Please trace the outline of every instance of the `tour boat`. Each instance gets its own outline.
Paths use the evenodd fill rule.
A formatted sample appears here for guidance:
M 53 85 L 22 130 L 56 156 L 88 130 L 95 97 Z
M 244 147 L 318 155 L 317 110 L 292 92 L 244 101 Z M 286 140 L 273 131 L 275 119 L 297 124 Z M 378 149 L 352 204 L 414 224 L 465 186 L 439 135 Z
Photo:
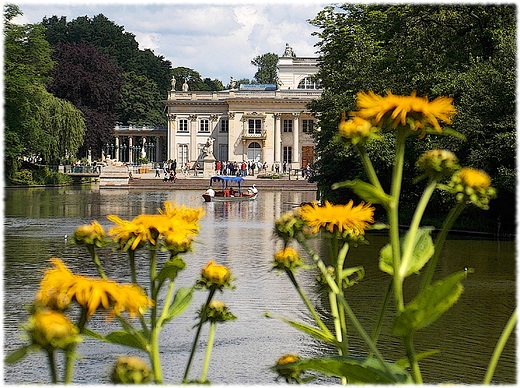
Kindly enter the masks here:
M 245 193 L 242 189 L 242 184 L 245 180 L 241 177 L 231 176 L 214 176 L 210 178 L 210 187 L 202 196 L 205 202 L 219 202 L 224 201 L 228 202 L 243 201 L 249 201 L 254 200 L 258 197 L 258 192 L 254 184 Z M 222 190 L 217 191 L 212 188 L 214 182 L 222 182 Z M 233 185 L 237 185 L 237 190 L 234 192 Z M 214 196 L 209 193 L 210 189 L 214 191 Z

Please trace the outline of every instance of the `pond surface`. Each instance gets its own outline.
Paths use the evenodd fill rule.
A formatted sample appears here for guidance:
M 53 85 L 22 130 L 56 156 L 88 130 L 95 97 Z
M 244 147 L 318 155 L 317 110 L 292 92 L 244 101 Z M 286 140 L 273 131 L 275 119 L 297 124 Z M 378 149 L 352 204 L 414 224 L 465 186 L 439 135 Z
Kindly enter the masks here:
M 271 271 L 272 254 L 282 247 L 272 236 L 273 220 L 300 203 L 314 200 L 314 192 L 262 192 L 256 201 L 237 203 L 203 203 L 197 191 L 169 191 L 110 189 L 99 190 L 97 186 L 82 187 L 5 189 L 4 250 L 4 348 L 6 355 L 24 343 L 19 326 L 28 316 L 25 307 L 31 303 L 49 258 L 60 257 L 73 272 L 91 276 L 98 276 L 85 248 L 71 245 L 65 237 L 73 234 L 77 226 L 97 220 L 107 229 L 114 225 L 105 216 L 112 213 L 129 220 L 139 214 L 155 214 L 164 201 L 204 208 L 206 214 L 201 221 L 201 228 L 194 251 L 184 255 L 187 266 L 177 281 L 177 286 L 191 286 L 198 277 L 202 267 L 211 259 L 230 268 L 235 278 L 236 290 L 226 290 L 215 298 L 225 301 L 238 320 L 218 325 L 208 377 L 215 384 L 262 385 L 275 383 L 276 376 L 269 368 L 285 353 L 295 353 L 304 357 L 323 354 L 328 350 L 307 336 L 279 320 L 264 318 L 266 312 L 307 323 L 311 322 L 302 303 L 285 275 Z M 436 322 L 415 335 L 416 352 L 439 349 L 440 353 L 421 362 L 425 383 L 453 382 L 467 384 L 481 384 L 496 342 L 516 304 L 515 241 L 448 240 L 435 277 L 440 278 L 468 266 L 476 270 L 464 283 L 465 291 L 458 303 Z M 370 245 L 353 249 L 347 259 L 350 266 L 363 265 L 366 269 L 366 278 L 345 293 L 354 311 L 369 333 L 375 323 L 383 295 L 388 285 L 389 277 L 377 269 L 378 252 L 387 241 L 384 234 L 369 234 Z M 196 312 L 204 302 L 206 294 L 198 290 L 190 307 L 166 326 L 161 335 L 161 355 L 165 383 L 180 384 L 195 332 Z M 127 348 L 86 339 L 78 348 L 81 358 L 77 363 L 74 384 L 107 384 L 111 366 L 119 355 L 136 354 L 146 359 L 146 355 Z M 41 353 L 33 353 L 14 365 L 4 365 L 4 383 L 9 384 L 44 383 L 50 382 L 45 356 Z M 494 376 L 493 383 L 510 384 L 516 383 L 516 337 L 511 337 L 507 344 Z M 100 258 L 108 276 L 122 282 L 129 282 L 127 256 L 104 247 L 100 252 Z M 379 343 L 383 355 L 392 361 L 404 357 L 402 345 L 390 332 L 391 321 L 384 324 Z M 298 271 L 298 278 L 314 304 L 327 305 L 326 298 L 316 290 L 313 271 Z M 202 340 L 191 368 L 190 378 L 199 378 L 208 333 L 203 330 Z M 102 314 L 95 314 L 89 327 L 100 332 L 117 329 L 115 323 L 107 324 Z M 353 355 L 366 356 L 364 344 L 354 335 L 350 344 Z M 319 378 L 317 384 L 337 383 L 335 379 Z M 417 279 L 411 278 L 407 283 L 412 289 Z

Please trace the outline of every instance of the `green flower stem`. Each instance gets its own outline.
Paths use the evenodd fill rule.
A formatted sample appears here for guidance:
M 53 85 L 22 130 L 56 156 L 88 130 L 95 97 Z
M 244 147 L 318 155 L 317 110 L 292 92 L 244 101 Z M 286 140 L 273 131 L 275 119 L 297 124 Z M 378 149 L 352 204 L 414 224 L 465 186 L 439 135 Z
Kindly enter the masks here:
M 54 349 L 46 349 L 47 354 L 48 358 L 51 375 L 53 385 L 54 384 L 58 384 L 58 380 L 57 376 L 56 365 L 54 354 Z
M 216 287 L 211 287 L 209 292 L 208 297 L 201 314 L 201 317 L 194 340 L 192 346 L 188 362 L 185 371 L 183 378 L 183 383 L 187 383 L 187 379 L 196 348 L 202 327 L 202 326 L 206 319 L 207 311 L 209 305 L 216 291 Z
M 459 202 L 450 211 L 448 215 L 445 220 L 440 233 L 435 241 L 435 251 L 433 257 L 429 260 L 428 265 L 426 269 L 421 288 L 423 291 L 431 283 L 436 266 L 441 253 L 442 248 L 447 237 L 449 231 L 458 217 L 462 212 L 466 205 Z
M 321 319 L 317 313 L 307 297 L 297 281 L 295 277 L 293 272 L 287 269 L 286 268 L 286 272 L 293 285 L 300 296 L 302 300 L 318 325 L 322 331 L 326 333 L 327 335 L 331 335 L 330 331 Z
M 404 310 L 404 301 L 402 289 L 402 279 L 400 278 L 401 258 L 400 253 L 399 226 L 398 209 L 403 173 L 405 148 L 406 132 L 402 130 L 397 132 L 396 147 L 392 177 L 391 196 L 391 201 L 387 209 L 390 223 L 390 242 L 392 247 L 392 251 L 394 263 L 394 293 L 398 311 L 400 312 Z
M 517 309 L 515 309 L 509 320 L 506 325 L 496 345 L 484 379 L 483 384 L 489 385 L 492 378 L 496 368 L 496 366 L 507 341 L 511 334 L 517 321 Z
M 366 173 L 367 173 L 370 183 L 376 187 L 383 192 L 384 192 L 374 168 L 370 158 L 369 157 L 364 146 L 357 144 L 355 147 L 359 155 L 364 167 Z
M 135 263 L 135 250 L 130 249 L 128 252 L 130 264 L 131 272 L 131 280 L 133 284 L 137 284 L 136 266 Z
M 341 344 L 341 348 L 339 350 L 339 355 L 346 355 L 346 350 L 343 345 L 343 339 L 340 320 L 339 316 L 338 307 L 338 303 L 335 292 L 329 291 L 329 299 L 331 308 L 331 312 L 333 319 L 336 336 L 337 341 Z
M 159 348 L 159 340 L 160 328 L 156 326 L 152 327 L 150 342 L 150 347 L 149 354 L 152 366 L 155 383 L 162 384 L 162 372 L 160 355 Z
M 156 289 L 157 265 L 157 253 L 155 245 L 150 245 L 150 286 L 151 298 L 155 301 L 155 305 L 152 307 L 151 314 L 151 326 L 153 331 L 156 325 L 157 315 L 157 311 L 158 307 L 157 306 L 158 296 L 159 290 Z
M 346 313 L 351 320 L 354 326 L 365 342 L 368 346 L 370 350 L 382 364 L 385 369 L 387 373 L 392 374 L 390 370 L 383 357 L 379 351 L 369 335 L 368 335 L 350 307 L 343 295 L 338 296 L 339 301 L 343 304 Z
M 349 245 L 348 242 L 344 242 L 342 247 L 338 253 L 336 272 L 336 283 L 337 283 L 341 293 L 343 296 L 343 272 L 345 260 L 349 249 Z M 341 304 L 337 304 L 337 307 L 342 339 L 342 343 L 344 351 L 344 355 L 348 355 L 348 343 L 347 328 L 343 306 Z
M 92 258 L 102 279 L 106 279 L 107 278 L 103 270 L 97 254 L 95 250 L 95 246 L 92 244 L 88 244 L 87 247 Z
M 167 293 L 163 304 L 163 309 L 160 317 L 157 323 L 157 326 L 162 327 L 162 325 L 168 314 L 170 306 L 173 296 L 174 286 L 175 282 L 174 281 L 170 281 L 168 287 Z
M 410 363 L 412 374 L 415 384 L 423 384 L 422 376 L 420 370 L 418 362 L 413 344 L 413 340 L 411 335 L 404 338 L 404 342 L 406 349 L 408 359 Z
M 389 301 L 390 301 L 390 297 L 392 293 L 392 289 L 393 285 L 391 280 L 390 282 L 386 292 L 384 298 L 376 326 L 372 334 L 372 339 L 375 344 L 377 344 L 378 339 L 382 326 L 383 321 Z M 372 352 L 371 350 L 368 357 L 370 358 L 373 356 Z
M 200 382 L 202 383 L 206 382 L 207 371 L 209 366 L 209 362 L 211 355 L 215 335 L 216 327 L 216 322 L 211 322 L 209 331 L 208 342 L 205 357 Z
M 337 298 L 344 307 L 346 313 L 353 323 L 354 326 L 378 360 L 382 363 L 383 366 L 389 374 L 392 374 L 385 362 L 385 361 L 378 349 L 376 348 L 375 344 L 357 319 L 343 295 L 339 293 L 339 289 L 329 273 L 328 272 L 326 266 L 320 258 L 307 243 L 303 237 L 299 237 L 298 241 L 301 245 L 309 254 L 316 263 L 323 275 L 332 291 L 336 294 Z
M 422 196 L 415 210 L 414 215 L 412 219 L 408 233 L 408 238 L 406 244 L 403 248 L 403 251 L 399 276 L 402 281 L 404 280 L 406 269 L 407 271 L 408 264 L 411 259 L 415 246 L 415 239 L 425 210 L 433 193 L 436 186 L 437 182 L 436 180 L 430 180 L 424 191 Z
M 77 343 L 71 343 L 66 349 L 66 362 L 65 369 L 64 384 L 69 384 L 72 382 L 74 366 L 74 362 L 76 358 L 75 351 L 77 347 Z M 80 334 L 83 333 L 83 330 L 87 321 L 87 309 L 82 307 L 81 312 L 77 326 Z

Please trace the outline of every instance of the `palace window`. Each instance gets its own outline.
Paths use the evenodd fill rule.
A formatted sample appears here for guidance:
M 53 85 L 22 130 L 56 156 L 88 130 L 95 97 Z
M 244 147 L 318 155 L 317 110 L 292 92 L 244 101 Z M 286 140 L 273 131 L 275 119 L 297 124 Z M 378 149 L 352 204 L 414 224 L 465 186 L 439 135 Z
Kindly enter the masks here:
M 300 89 L 320 89 L 321 87 L 321 81 L 317 80 L 312 77 L 307 77 L 302 80 L 301 80 L 297 88 Z
M 248 154 L 248 160 L 253 161 L 261 161 L 261 156 L 262 150 L 260 144 L 256 142 L 253 142 L 248 145 L 247 156 Z
M 293 132 L 293 120 L 283 120 L 283 132 Z
M 261 134 L 262 126 L 262 120 L 260 119 L 249 119 L 248 122 L 248 133 L 251 134 Z
M 178 165 L 183 166 L 188 162 L 188 144 L 178 144 L 178 158 L 177 156 Z
M 199 132 L 209 132 L 209 120 L 207 119 L 201 119 L 200 121 L 200 125 Z
M 220 132 L 228 133 L 229 131 L 229 120 L 225 119 L 224 119 L 220 121 Z
M 303 119 L 302 122 L 302 132 L 305 133 L 311 133 L 314 125 L 314 120 L 307 119 Z
M 283 148 L 283 161 L 288 163 L 292 163 L 292 147 L 290 146 L 286 146 L 284 147 Z
M 179 119 L 178 132 L 188 132 L 188 120 L 186 119 L 181 119 L 180 121 Z

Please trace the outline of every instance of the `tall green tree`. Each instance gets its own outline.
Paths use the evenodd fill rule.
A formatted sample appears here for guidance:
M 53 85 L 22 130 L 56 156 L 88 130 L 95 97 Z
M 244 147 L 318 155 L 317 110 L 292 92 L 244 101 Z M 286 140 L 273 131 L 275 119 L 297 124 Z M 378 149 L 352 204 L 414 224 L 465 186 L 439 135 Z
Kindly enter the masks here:
M 265 53 L 254 58 L 250 63 L 258 67 L 256 74 L 255 72 L 254 79 L 260 84 L 277 84 L 278 80 L 278 62 L 279 58 L 277 54 L 271 53 Z
M 95 46 L 85 43 L 59 43 L 54 46 L 53 58 L 57 64 L 51 73 L 53 81 L 49 83 L 48 88 L 55 96 L 68 100 L 83 112 L 87 129 L 83 145 L 80 149 L 81 157 L 85 157 L 90 153 L 93 158 L 101 158 L 102 151 L 107 143 L 112 140 L 113 133 L 117 117 L 116 108 L 120 98 L 120 94 L 123 83 L 122 71 L 120 67 L 115 64 L 112 57 L 101 53 Z
M 20 26 L 11 22 L 14 17 L 23 13 L 16 5 L 8 4 L 4 8 L 4 47 L 5 117 L 4 140 L 6 176 L 11 176 L 19 168 L 22 156 L 42 158 L 44 163 L 55 163 L 61 159 L 74 154 L 82 141 L 85 125 L 81 112 L 65 101 L 55 97 L 46 90 L 45 84 L 51 80 L 49 74 L 55 63 L 51 57 L 52 49 L 44 37 L 42 25 L 28 25 Z
M 175 77 L 176 81 L 176 90 L 182 90 L 182 86 L 185 81 L 188 84 L 189 90 L 208 90 L 205 85 L 201 77 L 200 73 L 190 68 L 184 67 L 175 67 L 171 72 L 172 77 Z
M 123 75 L 124 79 L 124 83 L 121 90 L 121 98 L 117 108 L 117 116 L 119 121 L 126 125 L 132 123 L 140 126 L 143 125 L 158 127 L 162 128 L 166 126 L 166 117 L 161 113 L 164 106 L 161 101 L 161 97 L 157 85 L 147 77 L 139 75 L 134 72 L 125 72 Z
M 362 170 L 349 150 L 343 150 L 332 140 L 342 112 L 355 109 L 355 92 L 372 90 L 382 95 L 389 89 L 395 94 L 410 94 L 413 90 L 432 99 L 441 95 L 453 96 L 457 111 L 452 127 L 466 136 L 466 141 L 432 137 L 407 145 L 416 157 L 425 149 L 433 147 L 450 149 L 456 153 L 462 164 L 482 169 L 495 178 L 494 185 L 498 188 L 500 197 L 493 202 L 490 212 L 486 212 L 490 225 L 496 224 L 498 217 L 508 218 L 510 226 L 514 207 L 516 172 L 515 156 L 516 140 L 515 112 L 516 86 L 516 34 L 515 5 L 367 5 L 345 4 L 337 7 L 326 7 L 310 22 L 321 29 L 315 34 L 321 39 L 317 45 L 320 51 L 319 76 L 325 89 L 322 98 L 310 105 L 313 112 L 320 117 L 320 130 L 315 133 L 319 160 L 316 164 L 314 178 L 325 191 L 330 200 L 341 201 L 345 192 L 337 193 L 329 189 L 333 182 L 355 178 Z M 391 157 L 387 151 L 392 139 L 390 134 L 384 140 L 373 145 L 372 154 L 376 160 L 376 168 L 381 172 L 391 169 Z M 411 182 L 403 182 L 413 193 L 414 187 Z M 414 169 L 413 158 L 407 168 Z

